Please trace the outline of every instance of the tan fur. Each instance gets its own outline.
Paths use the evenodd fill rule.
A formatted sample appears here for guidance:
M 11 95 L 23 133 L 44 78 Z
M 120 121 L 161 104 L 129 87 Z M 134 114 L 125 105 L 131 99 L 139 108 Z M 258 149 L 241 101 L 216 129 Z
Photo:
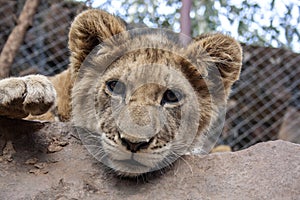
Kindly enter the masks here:
M 73 86 L 73 82 L 71 76 L 71 71 L 72 70 L 68 69 L 63 72 L 55 76 L 50 78 L 51 83 L 52 82 L 55 89 L 57 93 L 56 105 L 57 107 L 57 113 L 56 113 L 60 120 L 61 121 L 69 121 L 71 116 L 70 114 L 71 112 L 71 103 L 70 105 L 71 99 L 71 89 Z
M 178 46 L 178 41 L 170 39 L 172 34 L 161 34 L 156 31 L 146 31 L 139 34 L 132 34 L 126 31 L 126 24 L 118 18 L 103 11 L 95 10 L 88 10 L 77 16 L 72 24 L 69 35 L 69 47 L 71 51 L 70 68 L 62 73 L 49 78 L 53 85 L 49 87 L 49 82 L 39 76 L 35 77 L 3 79 L 0 83 L 0 90 L 5 92 L 0 95 L 0 115 L 19 118 L 23 118 L 29 114 L 39 114 L 54 103 L 55 90 L 57 94 L 55 106 L 39 118 L 53 120 L 56 116 L 62 121 L 72 120 L 75 126 L 82 128 L 84 134 L 82 139 L 84 144 L 86 134 L 95 132 L 100 142 L 102 161 L 122 175 L 133 176 L 152 170 L 158 169 L 158 165 L 163 164 L 169 165 L 180 155 L 192 147 L 204 143 L 205 137 L 218 117 L 220 110 L 224 108 L 232 85 L 239 77 L 242 59 L 242 51 L 240 46 L 233 38 L 218 33 L 197 36 L 188 46 Z M 181 101 L 173 104 L 162 104 L 162 98 L 169 86 L 180 89 L 185 95 Z M 123 80 L 126 85 L 126 97 L 121 97 L 108 90 L 107 82 L 113 79 Z M 34 86 L 38 91 L 38 85 L 30 85 L 34 78 L 44 83 L 44 93 L 40 92 L 29 97 L 35 104 L 28 109 L 23 98 L 26 93 L 25 100 L 29 98 L 25 85 L 27 85 L 27 90 Z M 131 159 L 133 155 L 135 160 L 143 165 L 137 168 L 120 161 Z M 186 133 L 178 131 L 184 119 Z M 196 126 L 195 138 L 189 131 Z M 92 49 L 94 53 L 85 61 Z M 102 74 L 102 67 L 108 67 Z M 93 50 L 99 44 L 96 51 Z

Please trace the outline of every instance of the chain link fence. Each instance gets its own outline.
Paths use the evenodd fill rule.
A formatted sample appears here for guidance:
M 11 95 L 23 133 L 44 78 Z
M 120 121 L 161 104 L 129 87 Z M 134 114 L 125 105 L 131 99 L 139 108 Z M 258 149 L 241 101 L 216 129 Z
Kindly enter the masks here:
M 291 138 L 290 133 L 299 137 L 300 126 L 299 121 L 300 99 L 300 55 L 284 49 L 277 49 L 265 47 L 253 46 L 244 46 L 244 57 L 241 78 L 234 86 L 228 107 L 226 123 L 218 143 L 230 145 L 235 150 L 242 149 L 259 142 L 283 138 Z M 37 73 L 48 75 L 53 75 L 62 71 L 68 67 L 69 59 L 68 61 L 69 53 L 67 46 L 69 27 L 75 15 L 87 8 L 84 4 L 71 1 L 55 1 L 41 0 L 41 2 L 31 28 L 27 32 L 26 36 L 11 69 L 11 76 L 20 76 L 28 74 Z M 17 18 L 24 4 L 25 0 L 15 1 L 6 1 L 0 0 L 0 50 L 2 48 L 11 31 L 17 22 Z M 297 127 L 294 129 L 289 129 L 289 127 Z
M 69 61 L 69 54 L 67 46 L 69 28 L 72 21 L 75 16 L 86 8 L 85 4 L 71 1 L 62 1 L 56 0 L 52 1 L 46 0 L 41 0 L 31 28 L 27 32 L 23 44 L 20 48 L 17 56 L 11 69 L 11 75 L 15 76 L 24 75 L 32 73 L 40 73 L 46 75 L 53 75 L 62 71 L 67 68 Z M 0 31 L 0 50 L 2 48 L 11 31 L 17 22 L 17 18 L 22 10 L 25 0 L 15 1 L 8 1 L 0 0 Z
M 294 116 L 299 115 L 300 105 L 300 55 L 284 49 L 278 49 L 265 47 L 251 46 L 243 46 L 244 54 L 242 73 L 241 77 L 233 89 L 228 108 L 227 115 L 226 124 L 221 140 L 226 144 L 228 144 L 234 148 L 234 150 L 245 148 L 258 142 L 271 140 L 280 138 L 295 142 L 299 142 L 300 132 L 300 121 Z

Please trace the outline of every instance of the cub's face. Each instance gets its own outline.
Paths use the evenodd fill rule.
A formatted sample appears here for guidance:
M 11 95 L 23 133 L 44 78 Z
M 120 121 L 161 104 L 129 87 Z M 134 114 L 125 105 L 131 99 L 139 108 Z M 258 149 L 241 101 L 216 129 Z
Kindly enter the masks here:
M 71 64 L 73 76 L 76 80 L 72 90 L 72 120 L 77 129 L 83 143 L 94 157 L 121 175 L 128 176 L 134 176 L 160 169 L 172 164 L 175 160 L 195 147 L 202 150 L 206 143 L 211 127 L 216 133 L 215 126 L 221 127 L 218 118 L 224 109 L 231 85 L 238 79 L 241 65 L 241 49 L 239 45 L 234 39 L 220 34 L 202 35 L 185 45 L 181 45 L 178 35 L 169 31 L 148 29 L 128 31 L 124 23 L 108 13 L 97 10 L 90 10 L 79 15 L 74 21 L 71 28 L 69 44 L 71 52 Z
M 129 53 L 118 60 L 107 70 L 99 80 L 96 96 L 95 105 L 98 127 L 97 132 L 101 133 L 101 144 L 103 152 L 103 160 L 108 166 L 117 171 L 125 172 L 128 175 L 134 175 L 159 169 L 169 165 L 185 152 L 194 140 L 198 131 L 200 115 L 204 122 L 210 119 L 210 109 L 201 111 L 199 104 L 205 105 L 206 109 L 210 107 L 210 96 L 204 94 L 208 94 L 207 89 L 203 87 L 203 94 L 200 99 L 189 82 L 185 74 L 181 70 L 182 67 L 180 62 L 182 58 L 175 57 L 172 53 L 154 49 L 147 49 Z M 154 58 L 157 53 L 164 54 L 158 61 Z M 205 84 L 204 80 L 198 79 Z
M 173 163 L 177 158 L 185 153 L 198 136 L 199 132 L 205 130 L 208 126 L 212 116 L 211 99 L 208 89 L 208 81 L 203 78 L 207 72 L 203 69 L 195 70 L 192 74 L 188 69 L 193 66 L 182 57 L 172 52 L 155 48 L 148 48 L 126 51 L 103 70 L 100 66 L 103 66 L 103 50 L 91 56 L 90 61 L 84 65 L 83 77 L 78 80 L 73 89 L 73 120 L 76 125 L 83 128 L 79 132 L 83 142 L 94 156 L 112 169 L 123 175 L 134 176 L 163 168 Z

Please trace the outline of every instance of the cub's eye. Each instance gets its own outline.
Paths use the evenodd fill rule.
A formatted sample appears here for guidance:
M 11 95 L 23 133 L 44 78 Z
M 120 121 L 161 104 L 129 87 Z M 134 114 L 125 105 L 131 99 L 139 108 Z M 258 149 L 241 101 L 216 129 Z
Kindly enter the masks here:
M 163 95 L 161 102 L 161 105 L 163 105 L 167 103 L 169 103 L 170 104 L 179 102 L 183 97 L 183 96 L 179 91 L 175 90 L 173 90 L 167 89 Z
M 109 91 L 116 95 L 124 95 L 126 92 L 126 88 L 125 84 L 120 81 L 116 80 L 114 80 L 106 82 L 106 85 Z

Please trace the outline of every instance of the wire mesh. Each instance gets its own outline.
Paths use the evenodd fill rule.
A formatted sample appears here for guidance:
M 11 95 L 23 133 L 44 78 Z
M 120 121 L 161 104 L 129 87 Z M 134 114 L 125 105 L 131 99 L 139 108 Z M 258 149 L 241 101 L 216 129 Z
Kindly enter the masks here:
M 224 129 L 218 143 L 230 145 L 235 150 L 242 149 L 259 142 L 277 139 L 286 114 L 290 108 L 298 113 L 300 109 L 300 55 L 284 49 L 279 49 L 255 46 L 243 46 L 244 56 L 243 63 L 243 67 L 240 80 L 234 85 L 228 105 L 227 117 Z M 11 76 L 19 76 L 34 73 L 38 73 L 46 75 L 53 75 L 62 71 L 68 67 L 69 59 L 69 52 L 67 47 L 68 35 L 68 31 L 71 22 L 75 15 L 87 8 L 81 3 L 70 1 L 54 1 L 42 0 L 34 19 L 32 26 L 28 31 L 21 47 L 11 69 Z M 0 1 L 0 49 L 2 49 L 5 42 L 11 31 L 17 22 L 17 17 L 25 1 Z

